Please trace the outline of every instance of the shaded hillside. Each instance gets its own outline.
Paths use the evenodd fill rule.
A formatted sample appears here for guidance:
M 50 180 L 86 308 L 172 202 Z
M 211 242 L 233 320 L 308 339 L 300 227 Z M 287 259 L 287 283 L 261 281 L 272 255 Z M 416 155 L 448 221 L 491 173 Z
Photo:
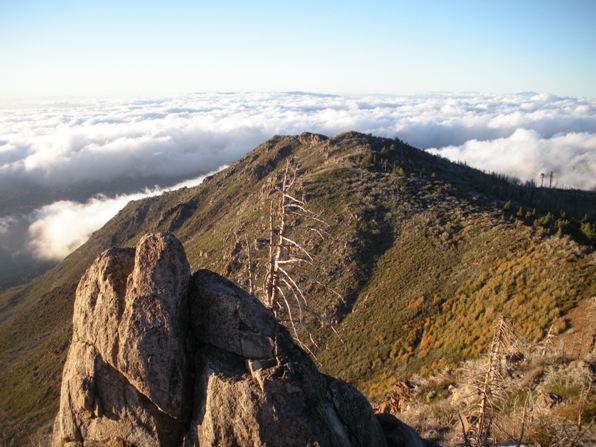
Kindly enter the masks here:
M 287 160 L 294 159 L 299 168 L 303 194 L 311 210 L 321 214 L 329 225 L 327 237 L 310 236 L 305 225 L 290 229 L 290 236 L 304 241 L 317 262 L 298 273 L 313 307 L 334 321 L 347 342 L 343 344 L 323 328 L 313 328 L 322 350 L 317 355 L 325 370 L 347 380 L 369 395 L 382 394 L 390 385 L 393 376 L 434 370 L 477 354 L 488 341 L 492 321 L 502 311 L 519 323 L 521 332 L 535 339 L 543 337 L 554 321 L 561 332 L 568 329 L 561 317 L 583 300 L 596 294 L 594 257 L 588 241 L 570 216 L 593 215 L 596 193 L 528 188 L 422 152 L 397 140 L 383 139 L 352 132 L 329 138 L 311 134 L 287 137 L 274 137 L 225 170 L 207 179 L 204 184 L 131 203 L 62 263 L 29 284 L 0 294 L 0 421 L 6 438 L 50 422 L 57 410 L 60 375 L 70 337 L 73 295 L 79 277 L 99 252 L 113 246 L 133 246 L 142 234 L 152 231 L 172 231 L 183 243 L 193 269 L 208 268 L 247 286 L 246 241 L 254 247 L 256 259 L 265 255 L 270 192 Z M 334 289 L 337 295 L 304 278 L 317 276 Z M 562 216 L 571 222 L 555 234 Z M 540 220 L 550 212 L 552 217 L 545 223 Z M 571 232 L 581 245 L 564 234 Z M 559 204 L 568 204 L 565 216 Z

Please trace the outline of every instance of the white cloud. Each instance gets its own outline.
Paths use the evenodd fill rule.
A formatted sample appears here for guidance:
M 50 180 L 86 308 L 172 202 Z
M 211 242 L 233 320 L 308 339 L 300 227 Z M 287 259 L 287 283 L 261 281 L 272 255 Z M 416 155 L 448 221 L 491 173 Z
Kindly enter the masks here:
M 119 185 L 126 180 L 141 185 L 165 184 L 175 179 L 191 178 L 233 161 L 274 134 L 293 134 L 309 131 L 330 135 L 349 130 L 400 138 L 411 144 L 482 169 L 517 176 L 525 180 L 538 179 L 540 172 L 554 171 L 557 186 L 592 189 L 596 187 L 596 101 L 592 100 L 530 93 L 507 95 L 453 94 L 433 94 L 410 96 L 340 96 L 296 93 L 199 93 L 181 97 L 110 101 L 81 100 L 30 104 L 0 104 L 0 194 L 5 184 L 43 185 L 64 192 L 62 201 L 46 204 L 8 232 L 8 223 L 0 220 L 0 243 L 22 226 L 28 227 L 29 246 L 38 257 L 56 259 L 63 257 L 83 241 L 137 194 L 111 197 L 96 196 L 108 190 L 101 183 L 112 185 L 111 195 L 132 191 Z M 76 202 L 74 193 L 84 187 L 92 198 L 83 203 Z
M 95 197 L 84 203 L 80 203 L 69 201 L 60 201 L 47 205 L 36 211 L 37 218 L 29 227 L 29 233 L 31 240 L 29 245 L 34 254 L 41 259 L 62 259 L 87 240 L 88 236 L 104 224 L 129 202 L 129 197 L 121 196 L 116 198 L 108 199 L 104 197 Z
M 356 130 L 386 136 L 397 136 L 416 146 L 426 148 L 464 145 L 469 140 L 490 140 L 510 137 L 519 128 L 536 131 L 542 138 L 549 139 L 563 133 L 596 133 L 596 103 L 591 100 L 532 94 L 504 95 L 459 95 L 441 94 L 410 96 L 343 96 L 290 93 L 282 94 L 232 93 L 228 94 L 195 94 L 185 97 L 119 101 L 53 103 L 38 105 L 6 105 L 0 109 L 0 175 L 9 178 L 13 176 L 44 184 L 74 184 L 83 181 L 155 176 L 183 178 L 211 170 L 224 163 L 229 163 L 274 134 L 292 134 L 308 130 L 331 134 L 347 130 Z
M 481 140 L 473 139 L 460 146 L 449 146 L 439 149 L 430 149 L 431 153 L 439 154 L 455 161 L 464 161 L 471 165 L 493 172 L 506 173 L 525 180 L 533 180 L 539 185 L 541 172 L 547 175 L 552 172 L 554 181 L 553 186 L 569 188 L 596 189 L 596 133 L 568 133 L 548 138 L 543 138 L 534 130 L 518 129 L 508 137 L 491 140 Z
M 14 219 L 15 218 L 9 217 L 3 217 L 5 218 L 0 217 L 0 235 L 5 234 L 8 232 Z
M 204 180 L 205 176 L 200 177 L 188 180 L 167 188 L 157 188 L 134 194 L 122 195 L 114 197 L 97 196 L 92 198 L 84 203 L 69 201 L 58 201 L 43 207 L 33 212 L 31 218 L 32 222 L 28 228 L 29 241 L 27 245 L 36 258 L 44 260 L 61 260 L 85 242 L 93 232 L 99 229 L 131 201 L 160 194 L 164 192 L 186 187 L 196 186 Z M 2 228 L 0 220 L 0 232 Z

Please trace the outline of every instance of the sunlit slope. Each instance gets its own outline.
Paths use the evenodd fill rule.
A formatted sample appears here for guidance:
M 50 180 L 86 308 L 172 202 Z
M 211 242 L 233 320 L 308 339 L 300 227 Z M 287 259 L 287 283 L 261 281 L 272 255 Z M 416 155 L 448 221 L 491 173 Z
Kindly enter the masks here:
M 0 294 L 0 420 L 5 438 L 25 439 L 29 430 L 48 424 L 56 413 L 62 364 L 69 341 L 74 289 L 81 274 L 99 252 L 114 245 L 131 246 L 147 231 L 173 231 L 183 242 L 193 268 L 209 268 L 247 286 L 246 242 L 255 246 L 255 258 L 265 257 L 270 191 L 287 160 L 293 159 L 299 168 L 302 191 L 310 209 L 324 218 L 328 225 L 324 238 L 316 237 L 307 225 L 298 224 L 289 231 L 293 239 L 302 240 L 316 261 L 296 272 L 312 306 L 334 322 L 346 341 L 342 343 L 322 327 L 312 326 L 320 347 L 317 356 L 325 370 L 348 380 L 366 392 L 381 393 L 391 375 L 427 371 L 478 353 L 485 346 L 493 319 L 502 312 L 517 320 L 522 332 L 534 339 L 544 336 L 550 326 L 581 301 L 596 294 L 594 258 L 589 240 L 580 230 L 584 213 L 593 218 L 596 193 L 523 187 L 425 153 L 398 141 L 349 132 L 329 139 L 311 134 L 271 139 L 197 188 L 185 189 L 131 203 L 57 267 L 23 287 Z M 305 278 L 317 276 L 337 295 Z

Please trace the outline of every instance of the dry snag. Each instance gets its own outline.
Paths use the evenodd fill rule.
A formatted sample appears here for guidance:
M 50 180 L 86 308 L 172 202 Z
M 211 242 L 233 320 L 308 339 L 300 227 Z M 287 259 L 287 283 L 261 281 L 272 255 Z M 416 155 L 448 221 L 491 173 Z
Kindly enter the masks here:
M 337 295 L 337 293 L 315 278 L 296 274 L 298 267 L 312 264 L 314 260 L 304 242 L 290 236 L 290 233 L 300 225 L 307 225 L 307 232 L 323 239 L 328 225 L 323 219 L 308 208 L 303 197 L 299 198 L 299 181 L 296 167 L 292 162 L 287 162 L 280 180 L 274 186 L 271 192 L 271 200 L 269 209 L 268 252 L 266 259 L 262 259 L 264 275 L 261 287 L 256 288 L 255 268 L 251 250 L 247 242 L 248 276 L 249 286 L 276 318 L 287 323 L 295 339 L 300 346 L 314 356 L 308 345 L 318 347 L 306 324 L 306 316 L 316 320 L 321 324 L 327 325 L 337 334 L 331 323 L 323 316 L 311 307 L 303 286 L 309 281 L 331 291 Z M 305 336 L 309 339 L 309 344 L 303 342 Z
M 469 415 L 475 423 L 467 431 L 462 422 L 462 429 L 465 446 L 482 447 L 492 445 L 493 431 L 495 427 L 495 417 L 500 412 L 505 396 L 506 379 L 502 367 L 508 354 L 520 352 L 519 343 L 509 324 L 502 315 L 494 326 L 493 335 L 488 354 L 485 358 L 483 368 L 471 372 L 472 384 L 476 391 L 477 400 L 470 407 L 474 413 Z

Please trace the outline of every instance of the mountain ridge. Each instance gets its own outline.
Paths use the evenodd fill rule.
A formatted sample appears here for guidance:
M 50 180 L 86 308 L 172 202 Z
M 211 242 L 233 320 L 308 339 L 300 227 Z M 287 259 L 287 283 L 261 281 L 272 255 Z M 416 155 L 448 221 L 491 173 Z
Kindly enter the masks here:
M 316 335 L 322 350 L 316 355 L 327 371 L 357 386 L 370 397 L 382 395 L 394 376 L 438 368 L 478 354 L 487 342 L 486 322 L 502 310 L 529 317 L 520 324 L 529 338 L 542 338 L 552 323 L 561 325 L 561 332 L 569 329 L 564 322 L 565 314 L 595 293 L 591 280 L 595 277 L 592 244 L 577 234 L 558 236 L 554 216 L 546 226 L 534 222 L 565 204 L 568 217 L 590 214 L 596 193 L 529 188 L 429 154 L 396 140 L 349 132 L 329 138 L 315 134 L 273 137 L 223 171 L 207 178 L 201 185 L 130 203 L 83 245 L 52 270 L 24 286 L 0 293 L 0 349 L 1 371 L 0 418 L 8 436 L 24 436 L 23 431 L 47 424 L 56 412 L 59 378 L 69 338 L 73 296 L 80 275 L 100 252 L 112 246 L 134 246 L 141 234 L 152 231 L 172 231 L 183 242 L 193 270 L 205 267 L 231 278 L 243 287 L 246 283 L 245 240 L 261 251 L 259 239 L 267 236 L 269 194 L 286 160 L 293 158 L 297 163 L 306 201 L 333 229 L 327 240 L 307 240 L 318 264 L 305 269 L 303 275 L 322 276 L 344 299 L 344 303 L 315 285 L 306 289 L 317 310 L 334 319 L 347 342 L 343 345 L 322 328 Z M 462 313 L 477 317 L 464 319 L 470 327 L 465 337 L 440 341 L 456 328 Z M 298 225 L 292 230 L 297 237 L 305 236 Z

